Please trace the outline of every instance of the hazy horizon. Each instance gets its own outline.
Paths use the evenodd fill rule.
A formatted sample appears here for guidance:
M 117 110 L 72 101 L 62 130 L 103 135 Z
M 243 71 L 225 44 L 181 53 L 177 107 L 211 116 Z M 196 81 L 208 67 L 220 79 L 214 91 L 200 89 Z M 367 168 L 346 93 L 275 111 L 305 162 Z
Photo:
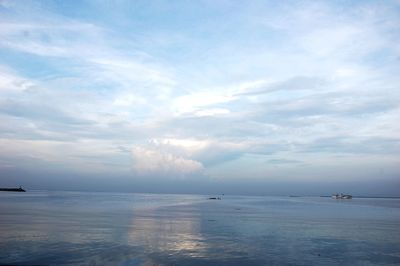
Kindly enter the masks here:
M 400 196 L 400 30 L 400 1 L 254 1 L 245 4 L 239 1 L 79 1 L 16 1 L 0 0 L 0 187 L 21 186 L 31 189 L 174 193 L 268 195 L 328 195 L 336 193 L 370 196 Z

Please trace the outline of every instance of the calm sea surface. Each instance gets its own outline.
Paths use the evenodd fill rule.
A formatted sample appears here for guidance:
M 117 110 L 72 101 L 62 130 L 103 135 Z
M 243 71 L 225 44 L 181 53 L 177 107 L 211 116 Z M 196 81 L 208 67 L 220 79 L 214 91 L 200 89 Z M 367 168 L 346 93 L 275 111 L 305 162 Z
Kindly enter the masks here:
M 208 196 L 106 193 L 56 192 L 37 192 L 20 193 L 0 192 L 0 264 L 27 265 L 400 265 L 400 199 L 365 199 L 339 200 L 316 197 L 263 197 L 223 196 L 223 200 L 207 200 Z

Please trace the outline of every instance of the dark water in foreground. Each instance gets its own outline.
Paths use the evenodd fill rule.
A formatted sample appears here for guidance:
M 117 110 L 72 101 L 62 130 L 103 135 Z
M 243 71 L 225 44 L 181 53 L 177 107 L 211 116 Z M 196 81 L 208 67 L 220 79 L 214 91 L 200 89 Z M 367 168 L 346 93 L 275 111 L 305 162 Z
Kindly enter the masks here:
M 336 200 L 325 198 L 256 197 L 226 196 L 221 200 L 206 200 L 208 196 L 61 192 L 35 192 L 19 193 L 1 192 L 0 197 L 0 264 L 31 265 L 303 265 L 400 265 L 400 199 L 368 199 Z

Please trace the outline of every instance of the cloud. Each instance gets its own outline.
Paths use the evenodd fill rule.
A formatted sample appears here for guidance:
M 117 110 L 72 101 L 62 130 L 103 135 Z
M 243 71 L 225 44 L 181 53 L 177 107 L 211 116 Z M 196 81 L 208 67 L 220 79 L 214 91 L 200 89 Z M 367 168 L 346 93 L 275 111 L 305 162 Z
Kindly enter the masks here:
M 18 76 L 13 71 L 6 67 L 0 65 L 0 93 L 4 94 L 15 93 L 27 90 L 33 87 L 34 87 L 34 83 L 33 83 L 28 80 Z
M 270 159 L 266 161 L 268 162 L 266 163 L 271 164 L 278 164 L 276 165 L 285 164 L 298 164 L 303 162 L 299 160 L 283 159 Z
M 60 12 L 58 5 L 32 2 L 21 4 L 16 1 L 1 1 L 0 34 L 0 157 L 2 165 L 59 168 L 61 173 L 67 166 L 83 172 L 88 169 L 110 173 L 134 171 L 138 175 L 164 177 L 188 177 L 200 174 L 268 178 L 266 173 L 274 167 L 282 169 L 280 176 L 295 174 L 294 168 L 304 166 L 301 161 L 321 167 L 320 157 L 348 156 L 350 161 L 362 155 L 366 165 L 377 156 L 382 156 L 380 162 L 397 160 L 399 154 L 398 145 L 400 102 L 398 69 L 399 39 L 396 33 L 399 20 L 398 9 L 392 8 L 393 3 L 378 4 L 370 2 L 345 3 L 323 2 L 274 3 L 260 2 L 245 6 L 239 3 L 212 6 L 212 12 L 203 6 L 200 13 L 186 12 L 184 7 L 168 6 L 172 13 L 180 16 L 160 21 L 154 16 L 154 5 L 143 5 L 139 10 L 119 7 L 122 12 L 109 12 L 109 6 L 101 3 L 89 10 L 84 3 L 76 13 L 74 4 Z M 193 9 L 192 2 L 183 6 Z
M 232 101 L 232 97 L 228 95 L 225 95 L 219 92 L 200 92 L 198 93 L 188 94 L 174 99 L 173 108 L 177 114 L 183 114 L 192 112 L 196 113 L 202 112 L 204 107 L 211 106 L 221 103 Z
M 345 136 L 338 137 L 324 138 L 317 139 L 311 143 L 304 145 L 305 146 L 300 145 L 299 148 L 306 152 L 330 153 L 353 154 L 372 154 L 376 155 L 380 154 L 383 155 L 400 154 L 400 138 L 365 137 Z
M 132 150 L 132 157 L 133 163 L 132 168 L 135 174 L 142 176 L 157 176 L 173 178 L 178 178 L 187 177 L 199 173 L 203 170 L 203 166 L 200 162 L 175 155 L 167 151 L 155 148 L 134 147 Z
M 257 152 L 252 147 L 255 143 L 244 140 L 237 140 L 236 142 L 232 140 L 225 140 L 214 138 L 205 138 L 201 139 L 189 138 L 159 138 L 151 140 L 151 143 L 160 149 L 169 151 L 181 156 L 191 158 L 199 162 L 206 167 L 216 165 L 239 158 L 246 152 Z
M 326 83 L 323 79 L 316 77 L 304 77 L 298 76 L 300 77 L 293 77 L 281 82 L 276 82 L 272 84 L 260 84 L 255 88 L 251 88 L 251 90 L 247 90 L 238 94 L 239 95 L 243 95 L 247 96 L 263 94 L 279 91 L 283 91 L 288 92 L 296 90 L 307 90 L 311 91 L 315 90 L 319 90 Z

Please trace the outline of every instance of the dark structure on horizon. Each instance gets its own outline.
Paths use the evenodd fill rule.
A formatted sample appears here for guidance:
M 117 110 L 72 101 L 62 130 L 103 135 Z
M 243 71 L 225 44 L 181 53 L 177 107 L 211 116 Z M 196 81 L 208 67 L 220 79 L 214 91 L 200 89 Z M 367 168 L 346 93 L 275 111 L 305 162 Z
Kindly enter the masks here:
M 26 192 L 26 190 L 24 190 L 21 186 L 18 188 L 0 188 L 0 191 L 17 192 Z

